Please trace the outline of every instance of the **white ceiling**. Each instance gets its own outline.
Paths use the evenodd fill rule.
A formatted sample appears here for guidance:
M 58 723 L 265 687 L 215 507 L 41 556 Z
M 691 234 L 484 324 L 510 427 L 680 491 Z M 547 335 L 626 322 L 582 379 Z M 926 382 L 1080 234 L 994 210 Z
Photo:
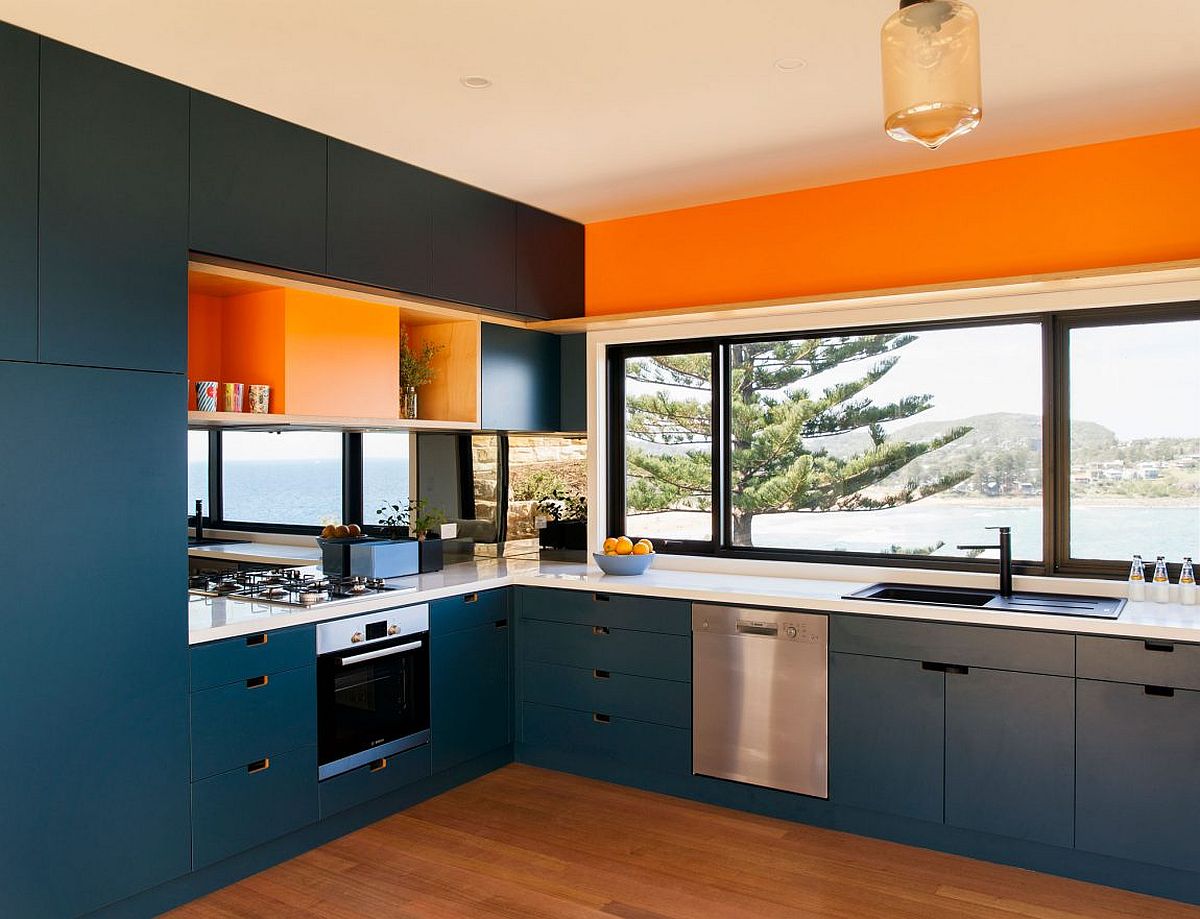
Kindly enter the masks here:
M 310 0 L 0 0 L 1 19 L 479 186 L 585 221 L 742 197 L 1200 125 L 1200 0 L 973 0 L 983 26 L 984 122 L 976 132 L 934 152 L 888 140 L 881 132 L 878 33 L 895 0 Z M 466 89 L 458 79 L 478 73 L 495 84 L 487 90 Z M 785 74 L 772 65 L 779 58 L 802 58 L 807 66 Z

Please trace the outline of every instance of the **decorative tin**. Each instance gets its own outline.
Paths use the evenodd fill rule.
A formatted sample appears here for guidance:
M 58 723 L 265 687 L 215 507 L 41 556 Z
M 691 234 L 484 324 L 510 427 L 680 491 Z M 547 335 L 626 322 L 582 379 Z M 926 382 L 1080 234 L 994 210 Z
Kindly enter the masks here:
M 195 383 L 197 410 L 203 412 L 216 412 L 218 381 L 199 381 Z

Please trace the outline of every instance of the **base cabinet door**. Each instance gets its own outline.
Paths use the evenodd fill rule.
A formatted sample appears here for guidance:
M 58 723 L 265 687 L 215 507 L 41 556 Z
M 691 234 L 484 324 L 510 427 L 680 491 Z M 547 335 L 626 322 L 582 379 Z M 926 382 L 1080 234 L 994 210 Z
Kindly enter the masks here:
M 946 733 L 945 822 L 952 826 L 1065 847 L 1073 845 L 1075 696 L 1073 678 L 972 668 L 960 673 L 953 669 L 946 673 Z
M 512 738 L 510 629 L 507 618 L 467 629 L 430 637 L 432 772 L 442 771 L 509 744 Z
M 1200 870 L 1200 719 L 1200 692 L 1078 679 L 1076 847 L 1090 852 L 1191 871 Z
M 833 803 L 939 823 L 943 817 L 944 717 L 945 674 L 925 669 L 919 661 L 899 660 L 841 653 L 830 654 L 830 798 Z

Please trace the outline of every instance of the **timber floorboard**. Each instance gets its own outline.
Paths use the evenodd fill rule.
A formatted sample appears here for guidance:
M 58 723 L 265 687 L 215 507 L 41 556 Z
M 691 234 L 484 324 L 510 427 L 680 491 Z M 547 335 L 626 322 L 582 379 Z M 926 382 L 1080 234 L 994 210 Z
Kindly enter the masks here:
M 515 763 L 173 911 L 171 919 L 318 919 L 358 919 L 362 917 L 553 919 L 916 919 L 1200 919 L 1200 908 L 1096 885 L 706 805 L 527 766 Z

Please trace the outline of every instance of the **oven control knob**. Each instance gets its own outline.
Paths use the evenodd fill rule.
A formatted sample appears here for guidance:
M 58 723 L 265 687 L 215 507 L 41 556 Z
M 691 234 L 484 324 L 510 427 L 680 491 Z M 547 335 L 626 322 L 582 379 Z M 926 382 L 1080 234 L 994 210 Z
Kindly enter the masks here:
M 397 635 L 399 631 L 398 625 L 393 624 L 388 627 L 387 633 L 389 636 L 393 635 Z
M 350 639 L 352 643 L 361 643 L 364 639 L 362 632 L 356 632 L 352 634 L 351 639 Z
M 785 633 L 788 639 L 796 639 L 798 634 L 797 627 L 788 625 L 785 630 Z

